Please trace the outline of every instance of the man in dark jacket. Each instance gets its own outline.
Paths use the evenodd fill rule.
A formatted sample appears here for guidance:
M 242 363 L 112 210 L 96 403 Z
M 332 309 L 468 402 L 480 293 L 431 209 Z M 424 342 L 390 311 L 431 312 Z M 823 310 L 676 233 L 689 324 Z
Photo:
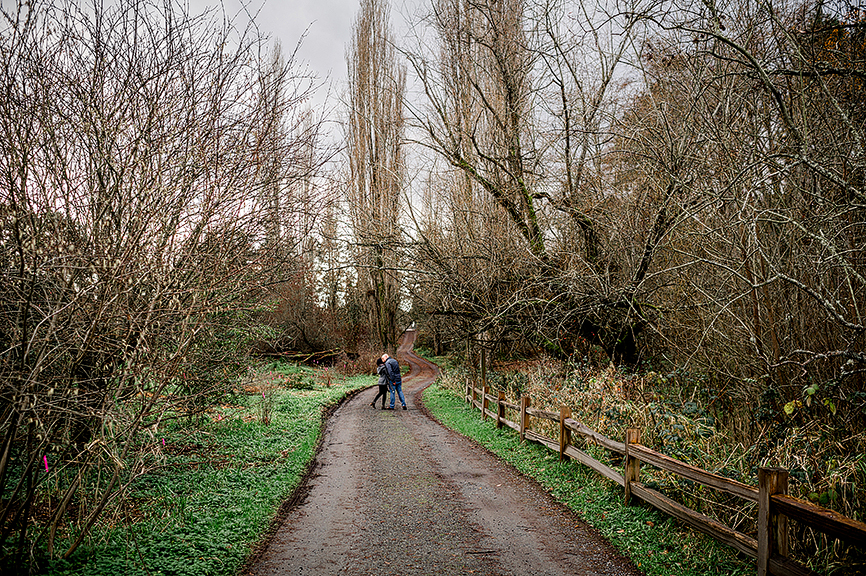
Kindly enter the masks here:
M 401 373 L 398 361 L 386 353 L 382 355 L 382 359 L 385 365 L 389 382 L 390 398 L 390 405 L 389 409 L 393 410 L 395 407 L 395 392 L 399 396 L 403 410 L 407 410 L 405 399 L 402 390 L 402 380 Z

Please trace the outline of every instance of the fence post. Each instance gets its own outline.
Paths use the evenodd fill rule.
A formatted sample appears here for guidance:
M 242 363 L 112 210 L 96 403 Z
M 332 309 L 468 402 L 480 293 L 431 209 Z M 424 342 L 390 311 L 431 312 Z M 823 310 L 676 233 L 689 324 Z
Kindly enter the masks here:
M 481 404 L 482 420 L 486 419 L 487 415 L 488 397 L 489 391 L 489 387 L 485 384 L 482 389 L 482 397 Z
M 472 390 L 472 372 L 471 347 L 471 340 L 467 335 L 466 344 L 466 393 L 465 400 L 471 402 L 474 397 Z
M 630 455 L 630 444 L 640 444 L 640 430 L 636 429 L 627 429 L 626 433 L 625 444 L 624 485 L 625 483 L 625 502 L 627 506 L 631 497 L 631 482 L 635 482 L 639 481 L 640 462 L 638 459 Z
M 501 390 L 498 395 L 496 428 L 500 430 L 503 424 L 502 421 L 504 418 L 505 407 L 504 405 L 505 397 L 505 393 Z
M 773 512 L 770 500 L 771 496 L 779 494 L 787 494 L 788 488 L 788 470 L 780 468 L 758 468 L 758 486 L 757 555 L 757 576 L 764 576 L 769 574 L 769 561 L 772 555 L 777 554 L 781 556 L 788 556 L 788 538 L 787 517 Z
M 525 440 L 525 432 L 529 427 L 529 414 L 527 413 L 527 409 L 531 404 L 531 400 L 529 396 L 525 397 L 521 397 L 521 401 L 519 431 L 521 443 Z
M 572 414 L 571 409 L 563 405 L 560 410 L 559 427 L 560 425 L 559 438 L 560 439 L 559 446 L 559 455 L 560 461 L 564 461 L 566 459 L 565 450 L 571 441 L 571 430 L 565 426 L 565 422 L 566 418 L 571 418 Z
M 481 351 L 480 362 L 481 378 L 482 388 L 486 387 L 488 386 L 487 369 L 487 353 L 486 348 L 482 347 Z

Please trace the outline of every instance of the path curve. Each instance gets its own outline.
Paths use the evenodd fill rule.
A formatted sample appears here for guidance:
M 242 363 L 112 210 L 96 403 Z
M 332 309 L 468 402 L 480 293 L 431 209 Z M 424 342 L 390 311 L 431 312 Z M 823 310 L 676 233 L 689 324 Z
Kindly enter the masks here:
M 619 554 L 594 531 L 532 481 L 500 461 L 481 446 L 436 423 L 421 407 L 421 393 L 438 374 L 438 367 L 411 352 L 416 332 L 407 330 L 397 357 L 411 368 L 402 381 L 408 409 L 391 411 L 370 408 L 376 387 L 360 393 L 340 406 L 327 422 L 320 453 L 302 492 L 304 498 L 286 514 L 284 521 L 255 562 L 244 571 L 251 576 L 387 575 L 470 574 L 497 576 L 575 575 L 600 576 L 641 576 L 641 572 Z

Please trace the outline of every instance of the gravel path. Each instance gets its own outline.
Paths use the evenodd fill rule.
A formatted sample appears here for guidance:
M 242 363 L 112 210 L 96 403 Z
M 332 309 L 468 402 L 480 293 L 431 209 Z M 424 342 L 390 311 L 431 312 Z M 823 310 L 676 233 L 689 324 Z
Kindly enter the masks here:
M 328 423 L 314 470 L 302 490 L 303 498 L 285 515 L 285 520 L 256 560 L 244 572 L 251 576 L 300 575 L 397 575 L 462 574 L 531 576 L 538 575 L 609 575 L 638 576 L 643 574 L 566 508 L 552 499 L 540 486 L 505 465 L 480 446 L 437 424 L 420 407 L 421 392 L 435 377 L 436 367 L 411 353 L 415 333 L 409 331 L 398 353 L 399 362 L 411 365 L 403 386 L 409 409 L 390 411 L 371 408 L 375 387 L 352 398 L 335 411 Z

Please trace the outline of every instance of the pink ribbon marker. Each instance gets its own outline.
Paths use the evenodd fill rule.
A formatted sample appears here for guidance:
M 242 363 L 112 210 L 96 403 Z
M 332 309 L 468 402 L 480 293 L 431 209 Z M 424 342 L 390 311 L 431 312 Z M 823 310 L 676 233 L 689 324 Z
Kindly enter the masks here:
M 164 448 L 165 446 L 165 438 L 162 438 L 162 444 Z
M 43 458 L 44 463 L 45 467 L 45 471 L 48 472 L 49 470 L 48 464 L 47 455 L 44 455 Z

